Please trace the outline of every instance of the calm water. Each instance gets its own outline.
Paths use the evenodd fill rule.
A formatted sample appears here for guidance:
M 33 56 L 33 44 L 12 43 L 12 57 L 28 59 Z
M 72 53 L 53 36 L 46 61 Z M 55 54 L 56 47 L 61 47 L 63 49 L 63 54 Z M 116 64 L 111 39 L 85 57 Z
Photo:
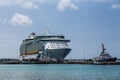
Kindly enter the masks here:
M 22 65 L 18 64 L 20 65 L 0 65 L 0 80 L 120 80 L 120 65 L 84 65 L 68 64 L 43 64 L 45 65 L 41 64 L 34 64 Z

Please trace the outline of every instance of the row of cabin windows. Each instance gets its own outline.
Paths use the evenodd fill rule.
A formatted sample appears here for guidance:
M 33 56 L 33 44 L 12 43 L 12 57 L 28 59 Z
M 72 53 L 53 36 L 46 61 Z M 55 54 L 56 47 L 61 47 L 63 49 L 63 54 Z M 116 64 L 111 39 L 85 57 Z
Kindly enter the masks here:
M 47 44 L 47 47 L 50 48 L 63 48 L 68 47 L 68 46 L 66 42 L 51 42 Z

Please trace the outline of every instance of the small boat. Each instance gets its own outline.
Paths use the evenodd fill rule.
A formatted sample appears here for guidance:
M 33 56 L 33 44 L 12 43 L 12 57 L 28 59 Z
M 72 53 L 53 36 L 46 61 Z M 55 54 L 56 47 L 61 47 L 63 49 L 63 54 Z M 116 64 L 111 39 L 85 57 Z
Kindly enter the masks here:
M 105 52 L 106 48 L 105 49 L 103 42 L 102 45 L 102 51 L 100 55 L 98 57 L 94 57 L 93 59 L 93 63 L 95 63 L 96 65 L 96 63 L 100 64 L 100 62 L 114 62 L 118 59 L 116 57 L 112 57 L 109 53 Z

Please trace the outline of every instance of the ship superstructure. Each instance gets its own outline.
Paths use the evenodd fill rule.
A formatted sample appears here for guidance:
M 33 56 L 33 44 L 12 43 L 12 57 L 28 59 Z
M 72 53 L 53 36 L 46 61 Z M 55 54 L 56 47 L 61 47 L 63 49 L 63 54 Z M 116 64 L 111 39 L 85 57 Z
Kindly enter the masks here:
M 71 50 L 68 46 L 67 42 L 70 42 L 70 40 L 65 39 L 65 36 L 61 34 L 56 34 L 48 33 L 37 35 L 33 32 L 33 34 L 32 32 L 28 39 L 23 40 L 23 41 L 20 47 L 20 56 L 24 59 L 38 59 L 51 58 L 49 59 L 54 58 L 60 60 L 64 59 L 69 53 Z

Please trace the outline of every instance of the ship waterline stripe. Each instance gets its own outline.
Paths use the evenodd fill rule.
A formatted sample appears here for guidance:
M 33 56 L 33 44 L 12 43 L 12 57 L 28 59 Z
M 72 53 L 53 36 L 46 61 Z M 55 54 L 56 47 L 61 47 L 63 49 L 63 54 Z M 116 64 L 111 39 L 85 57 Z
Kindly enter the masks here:
M 23 53 L 29 55 L 38 53 L 40 51 L 36 50 L 34 50 L 29 52 Z

